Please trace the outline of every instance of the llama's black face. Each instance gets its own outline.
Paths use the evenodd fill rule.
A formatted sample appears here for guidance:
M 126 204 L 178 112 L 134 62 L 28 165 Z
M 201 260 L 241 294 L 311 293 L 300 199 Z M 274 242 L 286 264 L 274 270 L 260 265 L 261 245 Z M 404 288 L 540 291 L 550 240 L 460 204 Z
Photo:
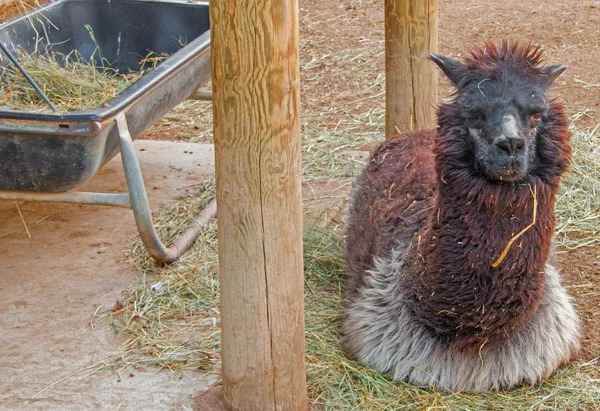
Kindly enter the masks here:
M 535 154 L 536 131 L 543 121 L 547 101 L 544 89 L 528 84 L 518 84 L 510 81 L 495 79 L 482 79 L 461 89 L 457 99 L 463 115 L 464 133 L 470 141 L 473 149 L 474 168 L 491 180 L 514 181 L 524 179 Z
M 455 85 L 457 90 L 455 102 L 460 109 L 462 120 L 462 137 L 468 139 L 472 152 L 472 165 L 475 171 L 490 180 L 512 182 L 524 179 L 534 161 L 536 150 L 536 137 L 538 129 L 544 122 L 548 103 L 547 90 L 550 85 L 567 67 L 561 66 L 550 66 L 537 78 L 510 67 L 501 67 L 489 73 L 478 70 L 471 71 L 460 62 L 438 56 L 431 56 Z

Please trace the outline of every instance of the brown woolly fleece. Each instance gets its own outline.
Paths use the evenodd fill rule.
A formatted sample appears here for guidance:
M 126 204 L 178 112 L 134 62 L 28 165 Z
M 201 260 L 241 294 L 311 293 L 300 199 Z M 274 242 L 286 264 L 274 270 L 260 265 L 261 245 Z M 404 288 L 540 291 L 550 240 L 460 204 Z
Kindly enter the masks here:
M 473 166 L 473 148 L 463 125 L 465 107 L 459 92 L 484 78 L 506 78 L 505 84 L 511 84 L 510 76 L 516 71 L 529 80 L 542 82 L 541 54 L 537 47 L 502 44 L 499 48 L 488 42 L 485 48 L 474 50 L 461 69 L 454 73 L 459 93 L 451 103 L 439 107 L 437 129 L 403 134 L 388 140 L 376 149 L 363 173 L 356 182 L 347 230 L 347 304 L 365 287 L 364 273 L 375 268 L 376 260 L 389 256 L 399 244 L 409 244 L 404 257 L 405 262 L 398 285 L 409 295 L 408 307 L 413 316 L 435 335 L 460 347 L 491 347 L 501 343 L 523 326 L 534 315 L 543 295 L 545 266 L 548 260 L 555 223 L 554 204 L 561 176 L 569 166 L 571 154 L 567 121 L 562 106 L 547 100 L 543 120 L 536 133 L 533 159 L 525 178 L 518 182 L 491 181 Z M 514 243 L 499 266 L 492 268 L 509 241 L 533 220 L 534 192 L 538 201 L 536 223 Z

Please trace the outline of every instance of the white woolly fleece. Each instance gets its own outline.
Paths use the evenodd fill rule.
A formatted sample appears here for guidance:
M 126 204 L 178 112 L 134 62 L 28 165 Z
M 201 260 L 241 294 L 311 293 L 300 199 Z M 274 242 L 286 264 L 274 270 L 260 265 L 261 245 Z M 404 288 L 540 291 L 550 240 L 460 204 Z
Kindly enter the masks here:
M 358 361 L 398 380 L 407 381 L 418 386 L 433 387 L 440 391 L 463 392 L 477 392 L 506 389 L 524 384 L 536 384 L 549 377 L 561 364 L 569 361 L 580 349 L 580 323 L 569 296 L 561 284 L 560 273 L 552 266 L 547 264 L 543 299 L 533 317 L 501 345 L 486 349 L 460 349 L 441 340 L 419 323 L 409 311 L 404 291 L 398 283 L 404 266 L 404 249 L 395 251 L 388 259 L 379 261 L 375 269 L 365 274 L 365 284 L 353 301 L 348 301 L 343 327 L 347 351 Z

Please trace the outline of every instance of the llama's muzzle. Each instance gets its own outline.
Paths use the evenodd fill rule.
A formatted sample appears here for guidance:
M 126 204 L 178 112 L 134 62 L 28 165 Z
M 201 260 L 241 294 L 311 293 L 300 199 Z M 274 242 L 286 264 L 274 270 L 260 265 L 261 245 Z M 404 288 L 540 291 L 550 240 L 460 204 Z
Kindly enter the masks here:
M 512 156 L 516 154 L 525 147 L 525 139 L 522 137 L 517 120 L 512 114 L 504 114 L 502 121 L 502 134 L 494 140 L 495 145 L 507 154 Z

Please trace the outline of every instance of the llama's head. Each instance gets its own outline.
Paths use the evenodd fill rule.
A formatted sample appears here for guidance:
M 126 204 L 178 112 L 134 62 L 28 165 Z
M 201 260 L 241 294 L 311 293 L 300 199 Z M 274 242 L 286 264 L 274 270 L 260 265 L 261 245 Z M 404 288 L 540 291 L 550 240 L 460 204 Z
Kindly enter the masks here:
M 456 109 L 453 115 L 459 118 L 455 126 L 460 128 L 460 138 L 465 139 L 470 152 L 469 161 L 475 172 L 492 181 L 516 181 L 524 179 L 535 161 L 537 138 L 538 132 L 548 122 L 549 100 L 547 93 L 550 86 L 565 70 L 566 65 L 542 66 L 542 52 L 538 46 L 502 43 L 499 47 L 488 41 L 482 48 L 475 48 L 468 57 L 460 61 L 437 55 L 430 56 L 455 86 L 456 90 L 453 104 Z

